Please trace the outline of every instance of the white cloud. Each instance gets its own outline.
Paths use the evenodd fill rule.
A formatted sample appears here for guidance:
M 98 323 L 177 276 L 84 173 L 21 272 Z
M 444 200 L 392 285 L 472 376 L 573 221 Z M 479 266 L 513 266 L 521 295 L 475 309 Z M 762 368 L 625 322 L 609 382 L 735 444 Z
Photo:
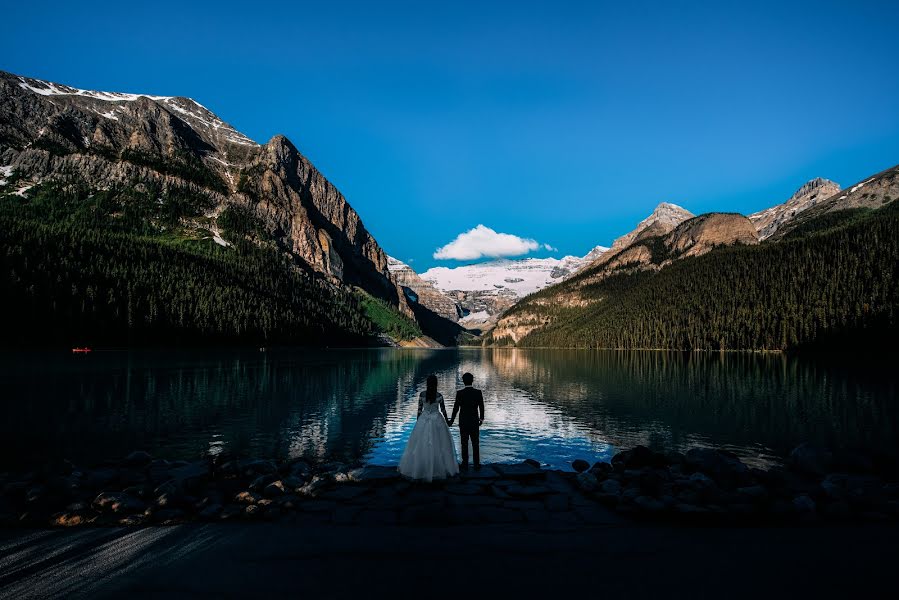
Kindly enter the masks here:
M 541 244 L 535 240 L 498 232 L 479 223 L 475 228 L 460 234 L 450 243 L 436 250 L 432 257 L 442 260 L 474 260 L 484 257 L 495 258 L 517 256 L 543 248 L 552 251 L 556 250 L 548 244 Z

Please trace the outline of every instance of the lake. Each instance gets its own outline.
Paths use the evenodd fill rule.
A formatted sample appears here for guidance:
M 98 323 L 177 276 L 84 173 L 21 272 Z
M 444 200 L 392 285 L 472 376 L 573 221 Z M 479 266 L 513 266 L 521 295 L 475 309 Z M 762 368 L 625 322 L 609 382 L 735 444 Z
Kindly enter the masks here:
M 532 457 L 551 467 L 569 469 L 571 459 L 608 460 L 617 451 L 637 444 L 682 451 L 695 446 L 724 447 L 756 467 L 776 464 L 799 442 L 896 452 L 899 435 L 899 409 L 890 361 L 880 363 L 810 360 L 776 354 L 728 353 L 690 353 L 462 348 L 441 350 L 412 349 L 221 351 L 200 350 L 95 352 L 87 355 L 42 353 L 6 354 L 0 369 L 0 465 L 6 469 L 35 465 L 63 456 L 88 465 L 141 448 L 168 459 L 190 459 L 226 451 L 255 456 L 360 459 L 373 464 L 397 464 L 415 420 L 418 395 L 428 374 L 436 374 L 451 412 L 453 394 L 466 370 L 474 374 L 476 387 L 484 389 L 487 418 L 481 434 L 483 462 L 510 462 Z

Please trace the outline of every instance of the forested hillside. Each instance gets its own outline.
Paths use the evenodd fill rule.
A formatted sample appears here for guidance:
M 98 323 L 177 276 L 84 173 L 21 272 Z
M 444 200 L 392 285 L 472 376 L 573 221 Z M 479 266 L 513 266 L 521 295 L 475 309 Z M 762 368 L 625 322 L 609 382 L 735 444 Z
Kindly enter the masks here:
M 366 343 L 377 330 L 356 293 L 334 285 L 273 247 L 253 240 L 254 223 L 245 214 L 225 214 L 220 223 L 231 246 L 225 248 L 214 242 L 210 231 L 179 226 L 196 207 L 158 190 L 135 187 L 93 192 L 80 184 L 47 183 L 20 196 L 9 192 L 12 182 L 0 191 L 0 303 L 2 307 L 2 345 L 7 346 L 34 345 L 116 345 L 158 343 L 197 344 L 228 343 L 328 345 Z
M 777 243 L 719 248 L 705 255 L 677 262 L 658 272 L 619 273 L 594 283 L 583 284 L 592 276 L 589 270 L 558 286 L 538 292 L 510 310 L 506 317 L 529 319 L 541 324 L 518 342 L 520 346 L 695 349 L 757 349 L 778 350 L 812 346 L 847 347 L 893 342 L 896 336 L 899 305 L 899 206 L 893 203 L 879 209 L 857 209 L 828 214 L 808 222 Z M 559 297 L 570 289 L 579 301 L 565 304 L 548 300 Z M 511 343 L 507 337 L 487 340 L 498 345 Z

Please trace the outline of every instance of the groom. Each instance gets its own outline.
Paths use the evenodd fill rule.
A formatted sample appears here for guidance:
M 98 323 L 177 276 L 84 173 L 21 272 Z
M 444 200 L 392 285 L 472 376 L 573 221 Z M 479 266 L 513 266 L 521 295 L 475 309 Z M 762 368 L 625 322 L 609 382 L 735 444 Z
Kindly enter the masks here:
M 473 388 L 473 374 L 467 372 L 461 377 L 465 387 L 456 393 L 452 416 L 447 422 L 451 427 L 458 413 L 461 443 L 462 464 L 461 469 L 468 470 L 468 441 L 471 441 L 475 469 L 480 469 L 479 450 L 479 428 L 484 419 L 484 402 L 481 390 Z

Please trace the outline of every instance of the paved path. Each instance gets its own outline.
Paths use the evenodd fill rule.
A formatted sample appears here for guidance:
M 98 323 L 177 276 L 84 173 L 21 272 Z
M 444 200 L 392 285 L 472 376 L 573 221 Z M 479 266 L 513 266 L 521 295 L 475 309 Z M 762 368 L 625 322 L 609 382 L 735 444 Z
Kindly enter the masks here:
M 524 523 L 478 526 L 380 526 L 262 523 L 219 523 L 140 528 L 91 528 L 60 530 L 0 530 L 0 598 L 55 597 L 80 598 L 283 597 L 401 597 L 413 592 L 422 597 L 460 596 L 467 587 L 478 597 L 556 597 L 560 594 L 589 593 L 591 597 L 789 598 L 810 597 L 895 597 L 895 567 L 899 562 L 898 530 L 894 527 L 748 528 L 686 528 L 626 525 L 596 526 Z

